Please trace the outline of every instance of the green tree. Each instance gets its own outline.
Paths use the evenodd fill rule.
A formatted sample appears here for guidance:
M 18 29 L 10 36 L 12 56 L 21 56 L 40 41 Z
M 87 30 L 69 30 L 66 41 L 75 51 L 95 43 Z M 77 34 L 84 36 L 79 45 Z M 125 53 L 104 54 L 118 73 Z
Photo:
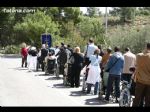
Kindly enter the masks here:
M 57 38 L 59 35 L 59 31 L 58 27 L 59 25 L 52 21 L 51 17 L 48 17 L 50 16 L 44 14 L 43 12 L 39 11 L 38 11 L 33 14 L 27 14 L 27 16 L 23 18 L 23 22 L 22 23 L 18 23 L 14 26 L 15 32 L 16 30 L 18 34 L 20 32 L 26 34 L 26 36 L 24 37 L 17 37 L 19 38 L 25 38 L 24 39 L 27 38 L 29 39 L 27 39 L 31 44 L 35 44 L 35 43 L 39 45 L 40 45 L 41 39 L 40 41 L 41 34 L 46 32 L 46 31 L 52 35 L 52 38 Z
M 92 17 L 100 16 L 101 14 L 100 10 L 96 7 L 88 7 L 87 10 L 87 16 Z
M 82 21 L 79 23 L 78 28 L 80 32 L 82 38 L 83 37 L 85 39 L 87 39 L 91 37 L 95 38 L 95 40 L 97 40 L 102 43 L 105 41 L 103 39 L 104 35 L 104 29 L 102 25 L 102 23 L 99 18 L 92 18 L 84 16 L 82 17 Z
M 120 7 L 120 17 L 121 21 L 126 22 L 133 22 L 135 17 L 135 15 L 136 7 Z

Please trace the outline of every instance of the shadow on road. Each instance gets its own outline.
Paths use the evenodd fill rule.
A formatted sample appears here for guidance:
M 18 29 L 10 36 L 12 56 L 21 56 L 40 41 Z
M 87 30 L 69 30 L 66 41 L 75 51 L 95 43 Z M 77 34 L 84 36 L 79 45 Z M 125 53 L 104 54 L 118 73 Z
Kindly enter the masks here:
M 25 68 L 19 67 L 15 68 L 9 68 L 7 69 L 12 69 L 21 71 L 24 70 L 28 70 L 28 68 L 23 67 Z
M 86 96 L 86 93 L 81 91 L 71 91 L 70 96 Z
M 37 74 L 34 76 L 51 76 L 51 75 L 43 73 L 44 74 Z
M 85 104 L 86 105 L 104 105 L 109 103 L 107 102 L 105 102 L 97 98 L 92 98 L 84 100 L 86 101 Z
M 67 89 L 71 87 L 69 86 L 64 86 L 64 84 L 62 83 L 58 83 L 60 84 L 53 84 L 53 88 L 62 88 Z
M 50 77 L 46 79 L 44 80 L 62 80 L 64 78 L 60 77 Z

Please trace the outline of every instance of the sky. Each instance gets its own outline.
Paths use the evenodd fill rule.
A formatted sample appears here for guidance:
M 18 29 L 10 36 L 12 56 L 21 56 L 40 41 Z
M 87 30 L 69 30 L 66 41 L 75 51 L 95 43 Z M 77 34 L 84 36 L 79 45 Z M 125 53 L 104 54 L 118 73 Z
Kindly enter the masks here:
M 80 7 L 80 10 L 84 13 L 86 13 L 87 9 L 86 7 Z M 98 7 L 102 13 L 105 13 L 105 8 L 107 7 Z M 109 10 L 113 9 L 110 7 L 108 7 L 107 10 L 109 13 Z

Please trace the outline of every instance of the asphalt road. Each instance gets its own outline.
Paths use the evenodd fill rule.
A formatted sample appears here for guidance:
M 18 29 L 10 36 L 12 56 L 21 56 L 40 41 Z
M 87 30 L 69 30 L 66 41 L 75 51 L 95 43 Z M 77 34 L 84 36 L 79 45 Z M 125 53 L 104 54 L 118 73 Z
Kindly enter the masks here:
M 54 106 L 68 106 L 93 106 L 114 106 L 118 107 L 120 105 L 118 104 L 110 104 L 103 102 L 102 101 L 98 99 L 98 95 L 87 95 L 81 92 L 81 86 L 78 88 L 76 88 L 64 87 L 62 77 L 61 75 L 59 80 L 55 78 L 57 77 L 50 75 L 45 76 L 44 74 L 45 73 L 40 71 L 36 72 L 28 72 L 28 68 L 21 68 L 21 58 L 7 57 L 0 57 L 0 106 L 39 106 L 49 106 L 47 107 Z

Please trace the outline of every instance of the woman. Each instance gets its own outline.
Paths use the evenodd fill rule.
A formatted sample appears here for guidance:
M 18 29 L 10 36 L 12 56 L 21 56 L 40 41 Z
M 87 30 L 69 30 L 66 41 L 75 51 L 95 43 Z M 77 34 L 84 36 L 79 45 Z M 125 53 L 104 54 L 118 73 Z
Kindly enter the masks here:
M 78 47 L 77 46 L 74 50 L 74 52 L 72 56 L 74 61 L 72 64 L 72 68 L 71 81 L 71 87 L 74 87 L 75 84 L 75 87 L 79 87 L 80 85 L 80 81 L 79 83 L 80 79 L 80 72 L 83 65 L 83 54 L 80 53 L 80 48 Z
M 25 62 L 25 67 L 27 67 L 27 59 L 28 51 L 26 47 L 26 43 L 22 43 L 21 53 L 22 59 L 22 68 L 24 65 Z
M 94 85 L 94 95 L 97 95 L 98 93 L 99 84 L 101 80 L 101 76 L 100 75 L 101 71 L 100 67 L 100 63 L 102 59 L 101 55 L 100 57 L 99 55 L 100 51 L 101 50 L 97 49 L 94 51 L 94 55 L 91 55 L 89 59 L 90 59 L 91 62 L 88 67 L 89 68 L 88 75 L 86 83 L 87 83 L 87 94 L 90 94 L 92 85 Z

